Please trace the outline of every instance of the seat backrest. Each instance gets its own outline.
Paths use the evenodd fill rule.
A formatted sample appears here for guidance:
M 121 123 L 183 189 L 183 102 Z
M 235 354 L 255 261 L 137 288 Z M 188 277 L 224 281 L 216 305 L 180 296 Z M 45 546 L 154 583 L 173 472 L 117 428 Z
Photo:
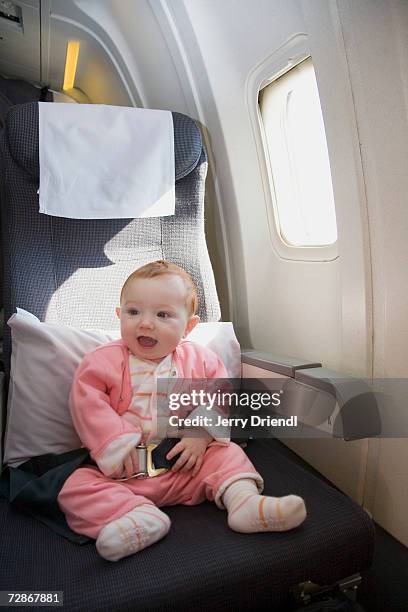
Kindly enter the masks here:
M 10 107 L 19 104 L 27 103 L 33 101 L 52 101 L 52 93 L 45 87 L 41 89 L 27 82 L 21 80 L 5 78 L 0 75 L 0 129 L 3 125 L 5 117 Z
M 3 128 L 5 118 L 10 108 L 15 105 L 36 101 L 52 101 L 52 93 L 45 87 L 41 89 L 27 82 L 20 80 L 5 78 L 0 75 L 0 133 Z M 0 300 L 1 308 L 3 305 L 3 299 L 2 295 L 3 287 L 2 271 L 0 268 Z M 0 333 L 0 337 L 2 337 L 3 330 L 1 328 Z M 0 173 L 2 173 L 1 162 L 0 163 Z M 2 250 L 0 245 L 0 254 Z
M 207 160 L 199 129 L 191 119 L 179 113 L 173 113 L 175 143 L 176 185 L 176 211 L 174 216 L 136 219 L 82 220 L 52 217 L 39 213 L 38 193 L 39 181 L 38 120 L 38 103 L 30 103 L 13 107 L 7 115 L 0 149 L 3 169 L 1 181 L 2 233 L 4 272 L 4 300 L 5 322 L 18 306 L 32 312 L 41 320 L 84 328 L 114 329 L 119 325 L 113 309 L 118 303 L 120 289 L 125 279 L 133 270 L 150 261 L 164 258 L 184 267 L 191 275 L 198 287 L 201 321 L 219 320 L 220 312 L 213 274 L 205 241 L 204 226 L 204 185 L 207 169 Z M 6 373 L 9 369 L 10 351 L 10 334 L 6 325 L 4 331 L 4 358 Z

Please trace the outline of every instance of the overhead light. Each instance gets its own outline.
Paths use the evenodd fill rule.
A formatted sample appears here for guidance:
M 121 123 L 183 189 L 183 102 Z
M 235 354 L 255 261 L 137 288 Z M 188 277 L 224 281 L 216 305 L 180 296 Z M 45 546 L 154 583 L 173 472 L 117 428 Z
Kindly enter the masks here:
M 67 48 L 66 59 L 64 76 L 63 89 L 64 91 L 72 89 L 74 86 L 78 59 L 79 55 L 80 45 L 79 41 L 68 41 Z

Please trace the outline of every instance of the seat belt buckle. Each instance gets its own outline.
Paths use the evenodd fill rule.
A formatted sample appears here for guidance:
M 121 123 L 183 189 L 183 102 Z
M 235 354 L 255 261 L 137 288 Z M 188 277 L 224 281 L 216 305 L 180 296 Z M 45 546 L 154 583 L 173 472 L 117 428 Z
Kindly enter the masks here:
M 156 448 L 157 444 L 150 444 L 146 446 L 145 444 L 141 444 L 135 447 L 138 455 L 139 471 L 136 477 L 140 478 L 155 477 L 160 475 L 168 470 L 168 468 L 155 468 L 153 461 L 152 454 L 153 450 Z
M 158 445 L 154 444 L 144 445 L 146 444 L 139 444 L 136 448 L 139 467 L 139 471 L 130 477 L 126 477 L 115 479 L 119 481 L 124 481 L 136 478 L 143 478 L 156 477 L 168 471 L 169 468 L 164 467 L 160 468 L 155 468 L 153 461 L 152 453 Z
M 164 467 L 160 468 L 155 468 L 153 462 L 152 453 L 154 449 L 159 445 L 156 444 L 149 444 L 147 447 L 147 468 L 148 476 L 151 477 L 155 477 L 160 475 L 168 471 L 168 468 Z
M 147 448 L 145 444 L 141 444 L 137 446 L 136 445 L 137 459 L 138 457 L 139 472 L 132 477 L 138 478 L 148 478 L 147 461 Z

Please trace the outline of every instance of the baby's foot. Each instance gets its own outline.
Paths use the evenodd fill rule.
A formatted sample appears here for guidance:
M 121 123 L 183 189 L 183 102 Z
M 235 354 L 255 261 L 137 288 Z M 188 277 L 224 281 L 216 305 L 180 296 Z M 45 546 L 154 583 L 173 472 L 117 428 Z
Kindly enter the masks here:
M 169 517 L 155 506 L 151 504 L 143 504 L 135 508 L 123 516 L 107 524 L 101 531 L 96 541 L 96 547 L 100 555 L 104 558 L 111 561 L 116 561 L 124 557 L 135 553 L 154 543 L 166 535 L 171 525 Z
M 294 495 L 289 495 L 281 498 L 260 495 L 256 494 L 241 495 L 228 513 L 228 526 L 235 531 L 243 533 L 250 533 L 268 531 L 286 531 L 294 528 L 300 525 L 306 519 L 306 510 L 304 502 L 301 497 Z

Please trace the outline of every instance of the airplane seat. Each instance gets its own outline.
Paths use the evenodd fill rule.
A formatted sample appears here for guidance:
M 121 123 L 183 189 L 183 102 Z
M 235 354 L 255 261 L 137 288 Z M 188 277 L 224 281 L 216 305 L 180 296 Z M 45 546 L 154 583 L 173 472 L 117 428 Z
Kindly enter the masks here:
M 297 492 L 305 499 L 309 516 L 301 526 L 291 532 L 248 534 L 235 533 L 228 528 L 225 513 L 209 502 L 195 507 L 182 506 L 166 508 L 173 525 L 166 538 L 137 554 L 115 563 L 106 562 L 99 556 L 93 543 L 80 546 L 62 537 L 4 500 L 0 499 L 0 591 L 63 591 L 65 610 L 131 611 L 166 610 L 250 610 L 267 606 L 279 610 L 293 609 L 292 587 L 308 581 L 322 585 L 346 584 L 350 577 L 369 567 L 373 556 L 373 525 L 367 514 L 354 502 L 306 469 L 277 440 L 252 440 L 247 449 L 248 455 L 265 479 L 265 493 L 279 496 Z M 3 171 L 1 182 L 5 320 L 20 306 L 43 320 L 81 327 L 111 328 L 113 307 L 125 273 L 152 259 L 166 258 L 186 268 L 199 286 L 202 321 L 218 320 L 220 311 L 204 234 L 204 183 L 208 164 L 198 128 L 190 118 L 173 113 L 176 157 L 176 212 L 174 216 L 146 219 L 84 220 L 49 217 L 38 212 L 38 105 L 31 103 L 12 108 L 7 117 L 1 148 Z M 6 326 L 5 361 L 8 376 L 11 347 L 9 331 Z
M 52 101 L 52 93 L 46 88 L 41 89 L 23 80 L 17 79 L 6 78 L 0 75 L 0 128 L 3 126 L 6 114 L 11 107 L 15 105 L 41 100 L 46 101 Z
M 180 113 L 173 113 L 173 120 L 178 137 L 175 141 L 176 215 L 172 216 L 131 219 L 94 219 L 84 220 L 54 217 L 38 213 L 39 140 L 38 131 L 38 105 L 26 104 L 11 109 L 7 116 L 6 145 L 3 154 L 9 175 L 3 185 L 4 199 L 3 217 L 6 255 L 4 264 L 5 284 L 4 306 L 6 322 L 18 306 L 31 312 L 41 320 L 85 328 L 113 329 L 118 326 L 114 310 L 123 280 L 136 268 L 152 260 L 167 259 L 185 266 L 198 286 L 199 314 L 202 321 L 218 321 L 221 315 L 212 270 L 204 237 L 204 184 L 207 162 L 199 130 L 193 122 Z M 8 367 L 10 333 L 6 325 L 4 332 L 6 372 Z
M 6 115 L 10 108 L 15 105 L 39 100 L 52 101 L 52 93 L 46 88 L 41 89 L 23 80 L 17 79 L 6 78 L 0 75 L 0 132 L 3 128 Z M 2 292 L 3 282 L 0 270 L 0 307 L 3 306 Z M 1 329 L 0 334 L 3 334 Z

